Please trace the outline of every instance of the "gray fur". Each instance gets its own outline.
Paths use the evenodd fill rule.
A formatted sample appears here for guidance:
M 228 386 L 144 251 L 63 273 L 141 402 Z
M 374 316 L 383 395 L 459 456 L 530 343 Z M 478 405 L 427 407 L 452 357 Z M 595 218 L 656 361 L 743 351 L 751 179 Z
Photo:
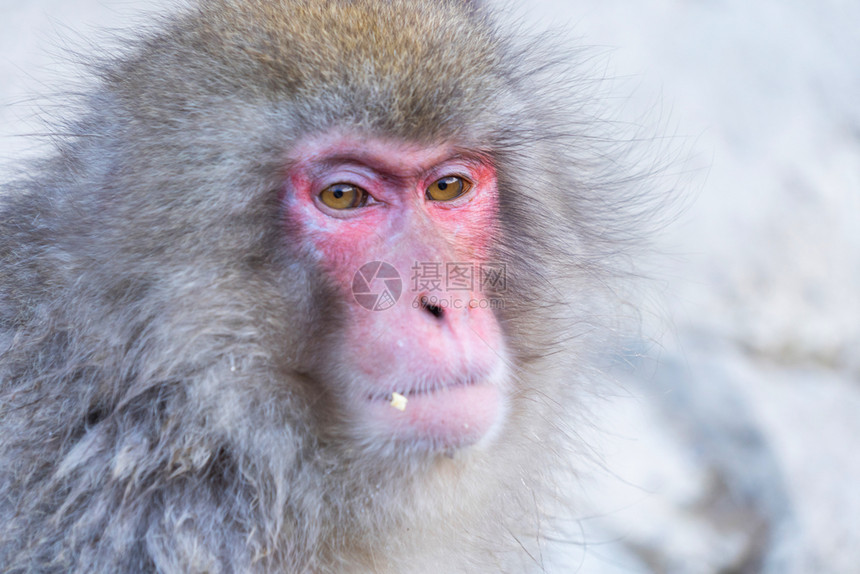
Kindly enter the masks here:
M 93 65 L 99 83 L 51 157 L 33 166 L 31 177 L 7 184 L 0 201 L 0 564 L 5 572 L 223 572 L 540 572 L 541 536 L 553 533 L 544 516 L 559 509 L 551 475 L 572 456 L 568 425 L 576 423 L 575 391 L 589 376 L 590 352 L 606 338 L 600 306 L 629 236 L 622 197 L 578 92 L 587 89 L 546 43 L 524 43 L 502 32 L 485 9 L 464 1 L 219 0 L 200 3 L 134 41 L 125 54 Z M 369 442 L 345 429 L 324 381 L 314 380 L 309 366 L 326 358 L 316 342 L 338 329 L 338 309 L 324 281 L 284 234 L 277 194 L 285 156 L 298 135 L 340 126 L 424 142 L 450 140 L 487 152 L 498 164 L 503 212 L 495 258 L 508 264 L 506 307 L 499 312 L 513 355 L 517 391 L 506 427 L 491 447 L 444 454 Z M 337 42 L 364 33 L 349 49 Z

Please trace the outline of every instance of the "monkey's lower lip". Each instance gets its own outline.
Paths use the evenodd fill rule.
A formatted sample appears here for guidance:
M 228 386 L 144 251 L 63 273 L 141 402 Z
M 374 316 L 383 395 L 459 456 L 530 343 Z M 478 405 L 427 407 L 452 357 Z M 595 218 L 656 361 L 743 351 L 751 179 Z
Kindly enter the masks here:
M 371 415 L 376 423 L 382 425 L 381 431 L 393 434 L 395 438 L 445 449 L 469 446 L 492 434 L 494 427 L 501 421 L 503 410 L 502 394 L 496 386 L 485 382 L 470 382 L 451 385 L 436 389 L 418 389 L 399 392 L 406 398 L 405 408 L 401 411 L 390 404 L 391 394 L 384 400 L 370 400 Z

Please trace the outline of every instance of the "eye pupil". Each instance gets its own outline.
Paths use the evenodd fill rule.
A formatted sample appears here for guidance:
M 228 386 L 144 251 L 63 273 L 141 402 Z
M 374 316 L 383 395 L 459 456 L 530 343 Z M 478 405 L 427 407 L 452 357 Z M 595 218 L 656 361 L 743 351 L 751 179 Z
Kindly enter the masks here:
M 334 198 L 339 199 L 343 197 L 344 193 L 341 189 L 335 189 L 337 190 L 333 190 L 332 194 Z
M 448 184 L 444 181 L 439 181 L 437 185 L 440 190 L 446 190 L 448 186 Z

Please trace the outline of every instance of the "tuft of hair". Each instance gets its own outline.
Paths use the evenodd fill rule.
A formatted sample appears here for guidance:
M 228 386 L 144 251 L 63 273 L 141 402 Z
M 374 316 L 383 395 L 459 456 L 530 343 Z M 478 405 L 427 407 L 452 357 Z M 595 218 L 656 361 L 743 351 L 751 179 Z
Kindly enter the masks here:
M 540 572 L 543 538 L 554 533 L 548 517 L 559 510 L 554 475 L 574 454 L 568 426 L 577 420 L 576 394 L 589 377 L 593 350 L 606 342 L 606 301 L 633 238 L 625 174 L 616 174 L 615 153 L 586 104 L 593 88 L 551 41 L 507 30 L 482 3 L 465 0 L 210 0 L 189 6 L 136 39 L 122 55 L 93 63 L 97 84 L 49 157 L 33 165 L 32 175 L 6 184 L 0 197 L 0 557 L 6 572 Z M 431 456 L 421 450 L 354 441 L 339 434 L 325 392 L 305 379 L 304 368 L 317 352 L 310 344 L 338 327 L 322 278 L 298 261 L 284 238 L 278 196 L 288 152 L 299 136 L 341 129 L 418 142 L 454 141 L 488 155 L 498 168 L 501 210 L 495 259 L 507 265 L 505 308 L 498 311 L 513 353 L 514 394 L 506 426 L 489 447 Z

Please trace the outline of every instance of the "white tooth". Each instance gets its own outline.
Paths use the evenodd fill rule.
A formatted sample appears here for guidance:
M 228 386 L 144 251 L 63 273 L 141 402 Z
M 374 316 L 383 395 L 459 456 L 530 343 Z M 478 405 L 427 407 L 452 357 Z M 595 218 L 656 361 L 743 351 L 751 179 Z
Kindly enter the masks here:
M 390 405 L 394 408 L 400 411 L 405 411 L 408 400 L 405 396 L 397 392 L 393 392 L 391 402 L 390 400 Z

